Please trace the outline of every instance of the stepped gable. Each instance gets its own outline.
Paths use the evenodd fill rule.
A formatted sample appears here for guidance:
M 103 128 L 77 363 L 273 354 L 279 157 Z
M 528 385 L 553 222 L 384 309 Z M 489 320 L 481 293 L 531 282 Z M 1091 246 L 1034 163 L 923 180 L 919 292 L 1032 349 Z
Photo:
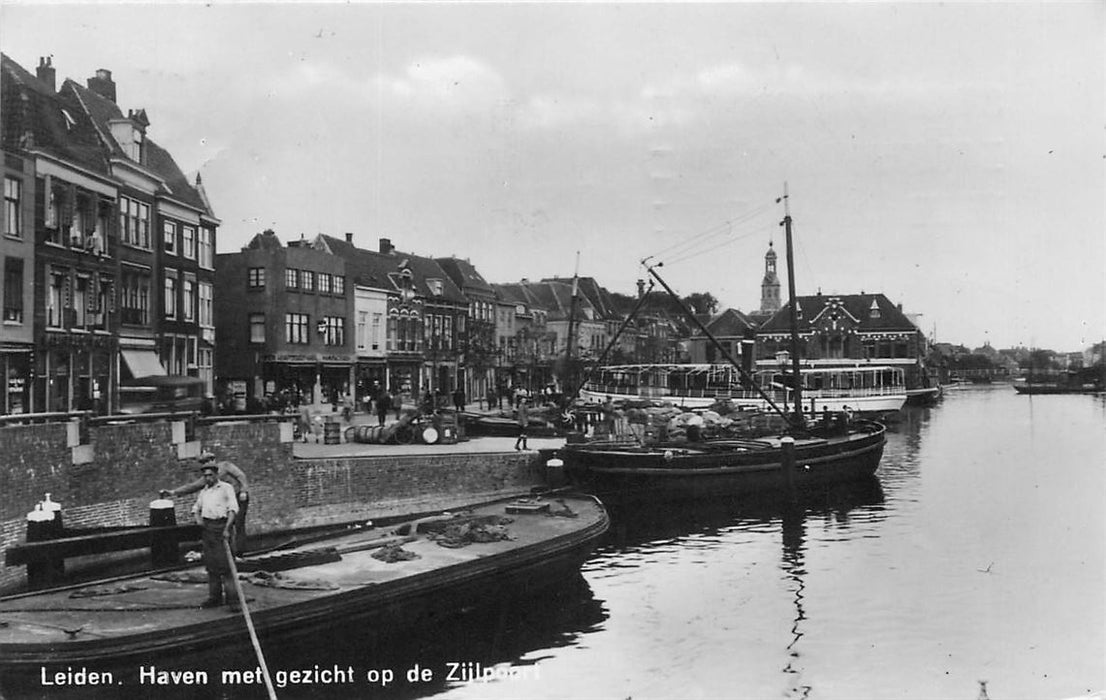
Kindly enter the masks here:
M 809 331 L 824 320 L 824 315 L 832 311 L 844 311 L 860 331 L 914 332 L 918 330 L 897 305 L 893 303 L 882 293 L 847 295 L 821 295 L 803 296 L 796 298 L 802 313 L 798 321 L 799 332 Z M 757 330 L 763 333 L 784 333 L 790 330 L 788 301 Z
M 73 94 L 67 91 L 55 92 L 52 87 L 24 69 L 7 55 L 0 53 L 0 120 L 3 129 L 0 135 L 4 149 L 13 152 L 38 150 L 105 176 L 111 173 L 94 124 Z

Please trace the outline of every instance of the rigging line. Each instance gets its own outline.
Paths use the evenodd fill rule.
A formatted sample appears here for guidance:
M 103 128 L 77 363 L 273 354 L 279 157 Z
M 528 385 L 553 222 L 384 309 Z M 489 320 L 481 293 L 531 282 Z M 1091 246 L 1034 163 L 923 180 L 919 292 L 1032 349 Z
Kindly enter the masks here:
M 709 234 L 716 235 L 720 229 L 724 229 L 728 227 L 731 229 L 735 226 L 746 222 L 761 214 L 775 206 L 776 202 L 773 200 L 768 203 L 762 205 L 730 219 L 710 227 L 699 233 L 671 245 L 655 253 L 652 257 L 658 257 L 680 247 L 685 246 L 696 240 Z
M 696 251 L 690 251 L 684 255 L 671 258 L 666 261 L 669 265 L 681 262 L 701 256 L 718 249 L 745 239 L 761 232 L 770 227 L 766 226 L 761 226 L 760 228 L 752 230 L 745 234 L 719 243 L 705 249 Z M 775 228 L 774 224 L 771 228 Z
M 756 228 L 751 228 L 740 235 L 730 237 L 707 248 L 702 247 L 706 240 L 700 242 L 700 246 L 695 248 L 690 248 L 686 251 L 674 252 L 667 262 L 672 263 L 699 256 L 716 249 L 748 238 L 754 235 L 758 235 L 762 233 L 766 230 L 774 231 L 775 224 L 760 223 Z

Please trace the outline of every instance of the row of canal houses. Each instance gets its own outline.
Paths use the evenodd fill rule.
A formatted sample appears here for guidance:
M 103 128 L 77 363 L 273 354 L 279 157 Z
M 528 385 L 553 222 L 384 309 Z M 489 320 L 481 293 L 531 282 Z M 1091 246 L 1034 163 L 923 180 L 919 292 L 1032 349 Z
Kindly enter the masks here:
M 348 398 L 358 403 L 383 387 L 409 402 L 429 392 L 464 391 L 469 401 L 520 387 L 539 392 L 591 362 L 720 362 L 720 354 L 655 292 L 638 283 L 636 294 L 613 294 L 591 277 L 490 284 L 467 259 L 404 254 L 383 237 L 371 249 L 358 245 L 353 233 L 282 242 L 271 229 L 258 234 L 238 252 L 215 255 L 219 224 L 198 177 L 189 182 L 169 154 L 150 138 L 150 120 L 144 109 L 121 110 L 110 71 L 100 70 L 83 85 L 68 79 L 58 88 L 51 59 L 42 58 L 34 75 L 2 55 L 2 135 L 6 217 L 0 242 L 3 324 L 0 328 L 0 414 L 89 410 L 105 413 L 120 410 L 119 388 L 161 375 L 199 377 L 206 395 L 222 410 L 255 410 L 289 402 L 324 404 Z M 916 367 L 926 352 L 924 335 L 885 295 L 863 294 L 799 298 L 803 358 L 813 362 L 853 358 Z M 787 339 L 786 306 L 781 310 L 775 251 L 768 247 L 759 310 L 747 315 L 732 308 L 700 319 L 747 366 L 772 363 Z M 644 297 L 632 323 L 623 322 Z
M 117 87 L 109 70 L 100 70 L 83 85 L 68 78 L 59 87 L 51 58 L 41 58 L 34 75 L 5 55 L 0 55 L 0 149 L 3 157 L 4 219 L 0 240 L 3 279 L 0 336 L 0 413 L 59 412 L 77 410 L 113 411 L 118 408 L 118 387 L 124 382 L 155 374 L 194 375 L 213 387 L 215 334 L 213 313 L 216 233 L 219 225 L 198 178 L 190 183 L 168 152 L 149 137 L 151 123 L 144 109 L 122 110 L 117 103 Z

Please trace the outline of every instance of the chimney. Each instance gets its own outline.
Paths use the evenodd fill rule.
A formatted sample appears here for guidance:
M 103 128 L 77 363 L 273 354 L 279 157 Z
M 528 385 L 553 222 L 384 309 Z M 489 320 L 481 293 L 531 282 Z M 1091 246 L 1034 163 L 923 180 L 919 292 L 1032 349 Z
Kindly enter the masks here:
M 394 249 L 391 242 L 390 238 L 379 238 L 379 252 L 383 254 L 390 254 Z
M 352 245 L 353 243 L 353 233 L 351 232 L 346 232 L 345 234 L 345 238 L 346 242 Z
M 638 279 L 636 283 L 637 287 L 637 293 L 639 299 L 643 298 L 645 293 L 645 283 L 643 279 Z
M 52 55 L 45 57 L 40 57 L 40 62 L 36 70 L 36 74 L 39 80 L 46 84 L 52 93 L 56 91 L 56 72 L 52 64 Z
M 97 69 L 95 76 L 86 80 L 88 88 L 103 97 L 113 102 L 116 102 L 116 86 L 112 78 L 111 71 L 106 69 Z

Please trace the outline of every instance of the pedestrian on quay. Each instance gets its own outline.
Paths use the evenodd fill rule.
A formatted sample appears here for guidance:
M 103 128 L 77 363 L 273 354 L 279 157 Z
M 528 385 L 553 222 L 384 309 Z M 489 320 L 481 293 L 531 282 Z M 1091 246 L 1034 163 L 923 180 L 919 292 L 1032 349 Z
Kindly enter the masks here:
M 376 398 L 376 410 L 379 426 L 385 426 L 386 418 L 388 412 L 392 406 L 392 398 L 390 393 L 385 389 L 381 389 Z
M 245 550 L 247 542 L 246 519 L 250 501 L 249 485 L 246 474 L 234 463 L 224 460 L 216 461 L 214 453 L 206 451 L 199 455 L 198 461 L 202 469 L 208 465 L 215 469 L 217 478 L 231 487 L 238 507 L 234 523 L 234 530 L 231 542 L 232 548 L 236 555 Z M 203 476 L 182 486 L 160 492 L 163 497 L 174 497 L 198 492 L 206 487 L 206 479 Z
M 239 506 L 232 486 L 219 478 L 217 466 L 211 461 L 204 461 L 201 466 L 203 486 L 192 509 L 195 520 L 202 528 L 202 545 L 204 566 L 208 576 L 208 597 L 200 606 L 204 608 L 214 608 L 223 604 L 224 598 L 231 612 L 241 611 L 237 590 L 237 584 L 232 573 L 226 545 L 233 537 L 233 529 Z
M 458 413 L 464 411 L 466 402 L 466 396 L 464 391 L 459 385 L 453 393 L 452 397 L 455 409 Z
M 527 444 L 528 412 L 527 399 L 521 397 L 516 412 L 516 417 L 518 425 L 518 436 L 516 440 L 515 449 L 520 450 L 528 449 Z

